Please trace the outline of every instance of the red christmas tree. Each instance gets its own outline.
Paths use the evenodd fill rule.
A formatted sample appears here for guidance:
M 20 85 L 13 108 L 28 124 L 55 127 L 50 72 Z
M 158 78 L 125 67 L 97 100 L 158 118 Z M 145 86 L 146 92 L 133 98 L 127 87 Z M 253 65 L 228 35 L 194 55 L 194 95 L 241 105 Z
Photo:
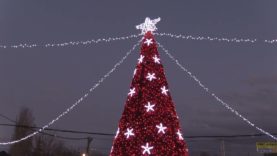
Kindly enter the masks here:
M 147 30 L 142 41 L 141 51 L 137 66 L 134 72 L 134 77 L 132 81 L 130 91 L 126 102 L 124 111 L 120 121 L 118 130 L 114 140 L 110 156 L 136 156 L 140 155 L 163 156 L 188 156 L 188 151 L 187 146 L 182 136 L 178 119 L 172 99 L 170 95 L 163 67 L 160 61 L 157 45 L 151 32 L 157 28 L 152 29 L 145 29 Z

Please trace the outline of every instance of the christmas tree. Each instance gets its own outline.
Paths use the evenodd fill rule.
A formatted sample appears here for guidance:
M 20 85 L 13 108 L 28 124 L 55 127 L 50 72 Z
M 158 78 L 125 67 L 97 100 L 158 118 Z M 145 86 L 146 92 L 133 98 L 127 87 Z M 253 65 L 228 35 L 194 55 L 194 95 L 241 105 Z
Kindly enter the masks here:
M 155 25 L 160 19 L 151 20 L 147 17 L 144 23 L 136 27 L 141 30 L 145 37 L 143 37 L 140 55 L 134 74 L 130 89 L 125 106 L 113 144 L 110 156 L 136 156 L 140 155 L 163 156 L 188 156 L 188 151 L 187 146 L 182 136 L 180 127 L 174 104 L 170 95 L 166 78 L 164 72 L 163 66 L 161 63 L 155 40 L 152 33 L 157 29 Z

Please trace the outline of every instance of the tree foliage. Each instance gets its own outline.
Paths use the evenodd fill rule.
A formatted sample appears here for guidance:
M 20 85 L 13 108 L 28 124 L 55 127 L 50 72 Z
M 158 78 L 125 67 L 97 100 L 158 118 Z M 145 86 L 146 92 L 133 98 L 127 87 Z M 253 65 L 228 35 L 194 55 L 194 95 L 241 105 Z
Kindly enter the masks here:
M 34 118 L 32 113 L 30 109 L 25 107 L 23 108 L 21 108 L 21 109 L 18 116 L 16 120 L 16 125 L 13 136 L 12 137 L 13 140 L 16 140 L 26 136 L 27 135 L 33 132 L 33 130 L 29 128 L 20 127 L 20 125 L 28 126 L 31 127 L 35 125 L 34 122 Z M 10 148 L 10 154 L 13 156 L 31 156 L 32 154 L 32 138 L 26 140 L 16 144 L 13 144 Z

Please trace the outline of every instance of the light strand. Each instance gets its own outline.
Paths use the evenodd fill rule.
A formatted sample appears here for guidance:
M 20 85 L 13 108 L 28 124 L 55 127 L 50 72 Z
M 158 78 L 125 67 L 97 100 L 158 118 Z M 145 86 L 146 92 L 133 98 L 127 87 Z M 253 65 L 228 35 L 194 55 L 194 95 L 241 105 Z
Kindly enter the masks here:
M 264 42 L 266 43 L 273 44 L 277 42 L 277 39 L 272 39 L 274 40 L 265 40 Z
M 36 131 L 22 138 L 15 140 L 7 142 L 0 142 L 0 145 L 8 145 L 17 143 L 25 140 L 34 136 L 43 131 L 47 128 L 52 125 L 61 118 L 70 112 L 86 98 L 88 97 L 89 93 L 92 93 L 99 85 L 117 69 L 117 67 L 121 65 L 126 59 L 135 49 L 140 43 L 141 39 L 139 42 L 134 45 L 133 46 L 125 55 L 126 56 L 122 57 L 120 61 L 116 63 L 112 69 L 108 72 L 95 84 L 80 98 L 72 105 L 69 107 L 57 117 L 47 124 L 43 126 L 43 127 Z
M 246 38 L 248 39 L 236 38 L 224 38 L 216 37 L 212 37 L 206 36 L 208 37 L 200 36 L 183 35 L 182 34 L 178 35 L 170 33 L 154 33 L 154 35 L 161 36 L 165 36 L 173 38 L 181 39 L 192 40 L 206 40 L 211 41 L 228 42 L 233 42 L 238 43 L 242 42 L 247 43 L 247 42 L 249 43 L 253 43 L 257 42 L 257 39 L 252 39 Z
M 96 44 L 101 42 L 105 42 L 107 43 L 112 41 L 125 40 L 135 38 L 137 38 L 142 35 L 140 34 L 137 35 L 135 34 L 132 35 L 120 37 L 113 37 L 105 38 L 93 39 L 85 41 L 72 41 L 61 43 L 48 43 L 40 45 L 38 44 L 29 44 L 23 43 L 25 44 L 9 45 L 11 46 L 5 45 L 0 45 L 0 48 L 6 49 L 9 48 L 15 48 L 13 49 L 22 48 L 32 48 L 41 47 L 45 48 L 54 47 L 63 47 L 70 46 L 85 45 Z
M 195 81 L 196 81 L 198 85 L 202 88 L 208 93 L 212 96 L 226 108 L 240 118 L 244 121 L 249 125 L 255 128 L 262 133 L 270 137 L 276 141 L 277 141 L 277 138 L 273 135 L 266 131 L 260 128 L 246 118 L 237 111 L 231 107 L 231 106 L 226 103 L 216 95 L 214 94 L 216 93 L 211 92 L 208 88 L 203 85 L 201 81 L 186 68 L 181 64 L 179 62 L 174 56 L 170 54 L 168 50 L 164 48 L 164 46 L 157 42 L 158 46 L 168 55 L 170 59 L 176 63 L 177 65 L 178 66 L 185 72 Z

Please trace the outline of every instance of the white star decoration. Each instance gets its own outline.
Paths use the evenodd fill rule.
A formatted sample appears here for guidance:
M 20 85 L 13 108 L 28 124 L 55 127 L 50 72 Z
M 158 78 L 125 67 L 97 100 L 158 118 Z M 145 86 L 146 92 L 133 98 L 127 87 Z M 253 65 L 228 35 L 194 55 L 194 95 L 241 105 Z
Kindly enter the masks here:
M 179 129 L 177 133 L 179 140 L 183 140 L 183 137 L 181 132 L 180 131 Z
M 162 90 L 162 94 L 168 95 L 167 94 L 167 93 L 169 90 L 165 88 L 167 87 L 164 86 L 160 89 Z
M 134 136 L 133 129 L 131 129 L 127 128 L 127 132 L 124 133 L 124 135 L 125 135 L 127 139 L 131 136 Z
M 150 150 L 151 150 L 155 147 L 151 146 L 149 148 L 149 143 L 145 143 L 147 144 L 145 146 L 141 146 L 142 149 L 143 147 L 143 154 L 148 153 L 146 154 L 151 154 Z
M 160 64 L 160 60 L 157 56 L 156 54 L 153 58 L 155 63 L 156 63 Z
M 160 125 L 156 125 L 156 126 L 158 129 L 158 133 L 163 132 L 161 133 L 165 134 L 165 130 L 168 128 L 166 126 L 165 128 L 161 122 Z
M 135 93 L 135 88 L 130 89 L 130 92 L 127 94 L 130 95 L 132 97 Z
M 119 127 L 116 133 L 115 138 L 117 138 L 119 133 L 120 133 L 120 130 Z
M 142 56 L 141 54 L 140 57 L 138 60 L 139 62 L 137 63 L 142 63 L 144 58 L 143 54 Z
M 149 45 L 153 44 L 152 38 L 150 39 L 145 39 L 147 40 L 143 43 L 147 44 L 148 47 Z
M 147 108 L 146 112 L 147 110 L 147 112 L 152 111 L 154 111 L 153 106 L 154 108 L 155 104 L 151 104 L 149 101 L 148 104 L 143 107 Z
M 146 22 L 142 23 L 141 24 L 136 26 L 136 29 L 140 29 L 142 34 L 144 34 L 149 31 L 150 31 L 152 32 L 157 30 L 156 24 L 162 19 L 160 17 L 156 19 L 151 20 L 149 17 L 146 17 L 145 21 Z
M 153 81 L 151 80 L 156 79 L 155 74 L 156 73 L 148 73 L 146 78 L 150 81 Z

